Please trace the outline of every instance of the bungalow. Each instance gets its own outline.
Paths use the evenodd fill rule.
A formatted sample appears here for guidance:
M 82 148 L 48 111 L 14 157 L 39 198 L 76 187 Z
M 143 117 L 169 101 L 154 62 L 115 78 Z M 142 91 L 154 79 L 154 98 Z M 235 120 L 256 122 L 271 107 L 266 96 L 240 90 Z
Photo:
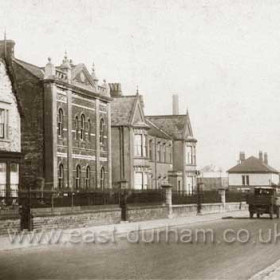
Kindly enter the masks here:
M 227 171 L 229 178 L 229 188 L 234 189 L 240 190 L 245 189 L 249 189 L 250 187 L 261 186 L 270 186 L 274 184 L 279 185 L 279 171 L 268 165 L 268 158 L 267 153 L 263 154 L 260 150 L 259 154 L 259 158 L 252 156 L 246 159 L 245 158 L 245 153 L 241 151 L 240 156 L 239 163 L 235 166 Z

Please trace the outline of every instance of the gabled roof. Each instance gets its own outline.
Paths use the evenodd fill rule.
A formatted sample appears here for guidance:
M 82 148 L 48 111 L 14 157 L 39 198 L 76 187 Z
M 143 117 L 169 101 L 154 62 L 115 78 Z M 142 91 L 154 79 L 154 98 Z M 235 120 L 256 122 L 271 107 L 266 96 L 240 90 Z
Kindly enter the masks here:
M 172 137 L 167 133 L 158 127 L 152 122 L 150 120 L 146 119 L 147 124 L 150 126 L 150 129 L 148 134 L 152 136 L 154 136 L 160 138 L 168 139 L 172 139 Z
M 272 173 L 279 174 L 279 172 L 277 170 L 266 164 L 261 160 L 253 156 L 250 157 L 242 162 L 243 163 L 238 164 L 232 168 L 227 171 L 229 173 Z
M 140 97 L 141 96 L 135 95 L 129 95 L 127 96 L 120 96 L 115 98 L 114 97 L 112 102 L 111 103 L 111 125 L 114 126 L 131 126 L 144 128 L 143 127 L 149 128 L 149 127 L 146 122 L 143 111 L 141 106 Z
M 123 97 L 114 98 L 112 102 L 111 103 L 111 125 L 114 126 L 126 126 L 130 125 L 131 120 L 134 107 L 134 103 L 136 102 L 137 97 L 135 96 L 121 96 Z
M 161 129 L 167 133 L 171 136 L 176 139 L 187 139 L 189 138 L 195 140 L 193 138 L 191 126 L 189 119 L 188 114 L 184 115 L 171 115 L 151 116 L 147 116 L 146 119 L 147 119 L 153 123 L 160 129 Z
M 23 61 L 15 58 L 14 57 L 13 62 L 14 62 L 21 66 L 28 71 L 33 75 L 36 77 L 40 79 L 43 79 L 44 77 L 44 73 L 43 69 L 39 67 L 29 63 Z

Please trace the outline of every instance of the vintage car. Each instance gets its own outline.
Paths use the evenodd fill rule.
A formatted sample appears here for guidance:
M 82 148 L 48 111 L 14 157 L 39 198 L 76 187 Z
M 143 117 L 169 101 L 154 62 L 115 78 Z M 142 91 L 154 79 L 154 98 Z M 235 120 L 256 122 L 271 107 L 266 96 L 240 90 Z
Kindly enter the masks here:
M 258 219 L 262 214 L 268 214 L 270 215 L 270 219 L 273 219 L 273 215 L 276 214 L 277 218 L 279 218 L 280 196 L 278 187 L 255 187 L 252 191 L 252 192 L 247 195 L 246 201 L 249 206 L 250 219 L 251 217 L 252 219 L 255 213 L 256 213 Z

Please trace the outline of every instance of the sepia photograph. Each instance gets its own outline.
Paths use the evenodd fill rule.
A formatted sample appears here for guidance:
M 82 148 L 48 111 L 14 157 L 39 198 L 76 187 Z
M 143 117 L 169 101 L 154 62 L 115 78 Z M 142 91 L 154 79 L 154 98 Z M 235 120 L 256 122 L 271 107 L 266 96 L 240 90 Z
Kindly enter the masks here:
M 49 280 L 53 279 L 80 280 L 102 279 L 217 280 L 280 280 L 280 154 L 278 146 L 280 139 L 280 0 L 12 0 L 0 0 L 0 280 Z

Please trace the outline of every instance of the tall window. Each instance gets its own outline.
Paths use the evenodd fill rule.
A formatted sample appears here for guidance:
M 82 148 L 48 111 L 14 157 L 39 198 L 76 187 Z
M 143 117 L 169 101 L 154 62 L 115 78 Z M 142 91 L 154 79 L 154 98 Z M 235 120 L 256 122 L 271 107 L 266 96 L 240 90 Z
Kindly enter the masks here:
M 192 147 L 190 146 L 186 146 L 186 163 L 188 164 L 192 164 L 192 159 L 193 161 L 192 154 Z
M 166 155 L 166 145 L 165 142 L 162 146 L 162 158 L 163 156 L 162 161 L 163 162 L 167 162 Z
M 0 162 L 0 199 L 2 196 L 2 198 L 6 196 L 6 187 L 7 179 L 6 168 L 7 170 L 6 166 L 6 163 L 2 162 Z
M 58 173 L 58 186 L 60 189 L 64 188 L 64 168 L 62 163 L 60 163 Z
M 136 172 L 134 175 L 134 188 L 137 190 L 142 190 L 143 186 L 143 173 L 141 172 Z
M 7 111 L 3 109 L 0 109 L 0 139 L 1 139 L 7 138 L 8 134 L 7 136 Z
M 159 141 L 157 144 L 157 161 L 160 162 L 161 160 L 161 144 Z
M 145 135 L 141 136 L 143 137 L 143 152 L 142 153 L 143 157 L 146 157 L 147 156 L 148 148 L 147 146 L 148 142 L 147 144 L 148 138 L 147 140 L 147 135 Z
M 88 120 L 88 141 L 92 140 L 91 139 L 91 122 L 89 118 Z
M 100 133 L 99 137 L 100 145 L 104 145 L 105 128 L 105 123 L 103 118 L 101 118 L 100 121 L 99 133 Z
M 85 183 L 86 181 L 86 188 L 90 188 L 90 180 L 91 178 L 90 173 L 91 175 L 90 170 L 90 166 L 87 166 L 86 171 L 86 178 Z
M 153 160 L 153 143 L 152 139 L 150 140 L 149 141 L 149 156 L 150 160 Z
M 80 134 L 80 138 L 83 140 L 85 140 L 85 117 L 83 113 L 81 116 L 81 121 Z
M 249 175 L 242 175 L 242 185 L 250 185 L 249 179 Z
M 75 118 L 75 127 L 76 132 L 75 135 L 76 133 L 75 137 L 76 135 L 76 140 L 80 139 L 79 138 L 79 120 L 77 115 Z
M 135 135 L 134 136 L 134 155 L 137 156 L 142 156 L 142 136 L 141 134 L 137 134 Z
M 76 167 L 76 174 L 75 183 L 76 189 L 79 189 L 81 186 L 81 167 L 82 166 L 78 165 Z
M 103 189 L 105 188 L 105 169 L 103 166 L 100 171 L 100 188 Z
M 62 137 L 63 135 L 63 111 L 60 107 L 58 114 L 58 136 Z

